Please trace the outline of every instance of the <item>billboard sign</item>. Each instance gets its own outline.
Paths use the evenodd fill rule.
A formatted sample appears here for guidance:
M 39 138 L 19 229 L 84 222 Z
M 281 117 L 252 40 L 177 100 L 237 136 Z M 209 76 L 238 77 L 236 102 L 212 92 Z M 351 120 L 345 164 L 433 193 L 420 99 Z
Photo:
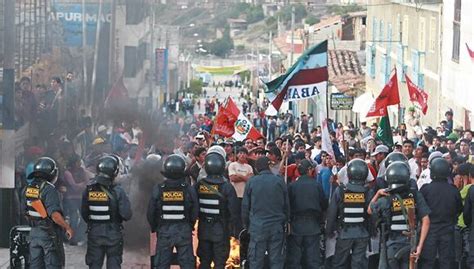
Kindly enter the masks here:
M 159 48 L 155 50 L 155 63 L 156 69 L 155 77 L 157 85 L 163 85 L 161 86 L 167 85 L 168 73 L 168 49 Z
M 83 19 L 82 3 L 53 2 L 49 18 L 49 21 L 54 23 L 59 26 L 62 37 L 65 45 L 73 47 L 82 47 L 82 28 L 83 20 L 85 17 L 86 27 L 86 38 L 88 46 L 93 46 L 95 42 L 97 23 L 100 18 L 101 28 L 105 25 L 103 24 L 112 22 L 112 15 L 110 2 L 102 4 L 102 11 L 100 16 L 98 15 L 99 9 L 99 3 L 88 3 L 84 5 L 85 9 L 85 14 Z

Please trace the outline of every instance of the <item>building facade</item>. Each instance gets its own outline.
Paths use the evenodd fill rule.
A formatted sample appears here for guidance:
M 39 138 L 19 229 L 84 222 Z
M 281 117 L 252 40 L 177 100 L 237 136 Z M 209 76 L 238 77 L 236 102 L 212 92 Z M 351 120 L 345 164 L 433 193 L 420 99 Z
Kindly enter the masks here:
M 421 120 L 423 125 L 437 126 L 440 120 L 444 118 L 441 104 L 441 40 L 442 4 L 438 2 L 434 3 L 421 3 L 415 4 L 408 0 L 370 0 L 368 4 L 367 16 L 366 47 L 366 73 L 367 91 L 372 93 L 375 98 L 380 92 L 396 68 L 401 101 L 399 110 L 395 107 L 389 107 L 393 125 L 403 121 L 405 109 L 414 105 L 410 102 L 405 79 L 405 74 L 417 85 L 429 94 L 429 105 L 427 114 L 422 116 Z
M 443 24 L 442 29 L 443 33 L 442 44 L 442 95 L 441 110 L 444 111 L 449 109 L 453 109 L 455 125 L 459 125 L 469 129 L 473 128 L 474 114 L 474 91 L 471 89 L 474 84 L 474 60 L 469 53 L 469 49 L 474 51 L 474 3 L 470 0 L 444 0 L 443 5 Z

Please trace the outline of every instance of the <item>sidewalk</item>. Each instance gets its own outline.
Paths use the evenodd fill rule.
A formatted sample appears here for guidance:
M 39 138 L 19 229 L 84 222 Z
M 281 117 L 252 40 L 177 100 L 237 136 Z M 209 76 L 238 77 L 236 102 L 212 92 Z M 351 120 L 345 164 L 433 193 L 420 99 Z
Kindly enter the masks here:
M 0 248 L 0 269 L 7 269 L 9 265 L 9 249 L 5 248 Z

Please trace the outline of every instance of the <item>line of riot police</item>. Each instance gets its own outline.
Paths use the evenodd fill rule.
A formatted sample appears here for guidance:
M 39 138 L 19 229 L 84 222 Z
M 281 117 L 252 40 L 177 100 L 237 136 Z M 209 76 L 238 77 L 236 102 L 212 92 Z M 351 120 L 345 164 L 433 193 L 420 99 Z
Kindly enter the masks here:
M 406 158 L 400 153 L 390 153 L 385 160 L 385 175 L 377 179 L 372 186 L 365 181 L 369 172 L 366 161 L 354 159 L 347 164 L 348 183 L 338 185 L 329 202 L 325 198 L 321 185 L 308 175 L 314 174 L 315 165 L 306 159 L 299 163 L 297 168 L 301 176 L 294 183 L 286 184 L 282 178 L 271 173 L 268 157 L 260 157 L 255 163 L 257 174 L 246 183 L 240 216 L 239 202 L 234 188 L 225 177 L 225 156 L 218 150 L 209 150 L 205 158 L 204 167 L 207 176 L 192 186 L 185 181 L 185 160 L 179 155 L 170 155 L 163 162 L 162 173 L 167 179 L 154 188 L 148 205 L 147 218 L 152 231 L 157 233 L 156 252 L 152 259 L 152 268 L 170 268 L 174 247 L 177 251 L 180 268 L 196 268 L 192 237 L 196 221 L 199 243 L 197 251 L 201 268 L 225 268 L 230 249 L 230 236 L 236 236 L 233 225 L 240 218 L 245 229 L 250 238 L 241 241 L 244 252 L 241 258 L 247 268 L 336 268 L 369 268 L 369 254 L 381 252 L 377 268 L 408 268 L 416 264 L 421 268 L 433 268 L 437 257 L 441 268 L 454 268 L 454 228 L 463 207 L 459 192 L 446 181 L 451 171 L 444 158 L 435 158 L 430 161 L 432 183 L 417 190 L 415 181 L 410 178 L 410 170 Z M 132 218 L 129 199 L 123 189 L 113 182 L 119 172 L 120 159 L 111 155 L 102 158 L 97 165 L 97 174 L 84 191 L 81 212 L 88 225 L 88 241 L 86 264 L 91 268 L 101 268 L 107 255 L 107 268 L 121 268 L 123 251 L 122 222 Z M 58 193 L 53 184 L 57 176 L 57 168 L 54 160 L 44 157 L 37 161 L 30 176 L 32 180 L 24 190 L 24 210 L 32 228 L 29 254 L 31 268 L 60 268 L 64 266 L 64 252 L 61 238 L 64 230 L 69 238 L 74 233 L 63 217 Z M 465 224 L 470 225 L 474 209 L 474 190 L 469 190 L 464 210 Z M 320 252 L 321 237 L 326 239 L 326 253 Z M 330 241 L 336 242 L 331 253 Z

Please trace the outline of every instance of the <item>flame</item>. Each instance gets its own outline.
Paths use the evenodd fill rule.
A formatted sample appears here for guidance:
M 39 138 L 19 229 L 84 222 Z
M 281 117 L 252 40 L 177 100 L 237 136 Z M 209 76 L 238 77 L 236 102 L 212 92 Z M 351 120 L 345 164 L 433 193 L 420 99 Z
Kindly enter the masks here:
M 233 237 L 231 237 L 230 244 L 230 251 L 228 260 L 227 260 L 225 268 L 227 269 L 231 269 L 240 268 L 240 241 Z

